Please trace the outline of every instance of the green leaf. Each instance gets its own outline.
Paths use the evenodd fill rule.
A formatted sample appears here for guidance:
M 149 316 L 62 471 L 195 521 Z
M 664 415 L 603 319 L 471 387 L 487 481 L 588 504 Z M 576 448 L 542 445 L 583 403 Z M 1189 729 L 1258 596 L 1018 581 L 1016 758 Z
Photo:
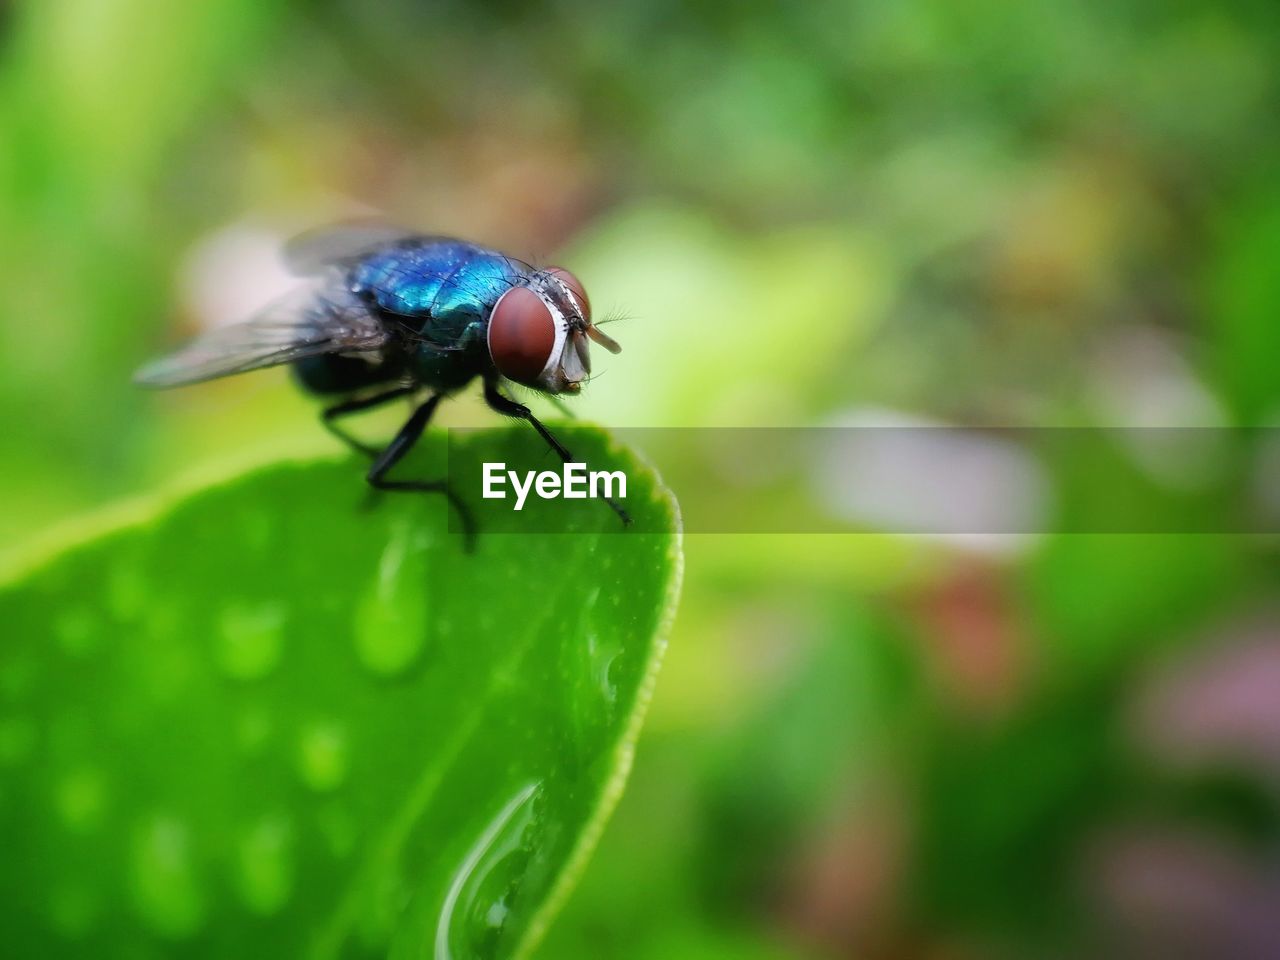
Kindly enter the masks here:
M 622 788 L 678 590 L 681 556 L 675 504 L 652 472 L 597 431 L 564 428 L 564 435 L 594 468 L 624 469 L 635 527 L 627 532 L 600 502 L 575 503 L 562 533 L 482 534 L 470 555 L 449 530 L 443 497 L 368 494 L 355 461 L 278 464 L 200 491 L 75 542 L 0 588 L 0 831 L 0 928 L 12 955 L 517 957 L 527 955 L 580 872 Z M 508 461 L 531 430 L 464 436 L 449 452 Z M 435 436 L 405 474 L 440 468 L 445 444 Z

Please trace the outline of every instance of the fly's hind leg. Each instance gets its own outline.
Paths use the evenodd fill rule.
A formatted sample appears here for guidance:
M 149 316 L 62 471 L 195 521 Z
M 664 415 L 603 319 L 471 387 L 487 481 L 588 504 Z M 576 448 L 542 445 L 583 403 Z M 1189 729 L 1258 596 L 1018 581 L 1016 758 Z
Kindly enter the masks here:
M 404 457 L 420 438 L 432 416 L 442 396 L 438 394 L 432 396 L 419 406 L 388 446 L 379 453 L 366 475 L 367 483 L 379 490 L 439 493 L 444 495 L 457 513 L 463 529 L 464 543 L 468 552 L 474 548 L 476 530 L 474 520 L 470 511 L 451 488 L 446 480 L 430 481 L 403 481 L 387 479 L 386 474 Z
M 365 443 L 348 433 L 337 425 L 336 420 L 347 415 L 375 408 L 396 399 L 408 396 L 416 392 L 414 387 L 399 387 L 369 396 L 347 400 L 324 409 L 321 414 L 322 423 L 329 432 L 349 446 L 353 450 L 370 458 L 377 458 L 381 451 L 377 448 Z

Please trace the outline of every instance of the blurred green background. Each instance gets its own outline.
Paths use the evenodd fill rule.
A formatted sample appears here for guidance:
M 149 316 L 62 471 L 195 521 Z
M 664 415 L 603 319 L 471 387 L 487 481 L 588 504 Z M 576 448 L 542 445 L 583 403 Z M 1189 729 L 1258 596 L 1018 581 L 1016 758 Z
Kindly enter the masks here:
M 1280 406 L 1280 12 L 1272 3 L 708 3 L 41 0 L 0 6 L 0 542 L 7 551 L 98 505 L 284 451 L 334 449 L 281 370 L 157 396 L 131 387 L 130 370 L 184 333 L 244 315 L 288 283 L 274 255 L 281 238 L 315 224 L 369 213 L 573 266 L 625 349 L 573 405 L 580 416 L 613 426 L 793 426 L 888 415 L 948 424 L 1221 426 L 1208 468 L 1186 477 L 1119 449 L 1107 477 L 1132 488 L 1096 490 L 1088 462 L 1043 463 L 1060 499 L 1153 497 L 1171 510 L 1279 509 L 1280 449 L 1232 426 L 1274 425 Z M 1203 535 L 915 538 L 862 536 L 690 536 L 684 597 L 629 791 L 541 956 L 593 958 L 1139 956 L 1280 956 L 1280 568 L 1275 538 Z M 476 398 L 459 398 L 443 416 L 453 425 L 493 422 Z

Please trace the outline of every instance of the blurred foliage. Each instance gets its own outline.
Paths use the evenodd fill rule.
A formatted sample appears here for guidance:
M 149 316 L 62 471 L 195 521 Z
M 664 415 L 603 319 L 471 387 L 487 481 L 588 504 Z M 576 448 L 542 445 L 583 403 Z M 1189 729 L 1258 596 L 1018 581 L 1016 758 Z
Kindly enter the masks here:
M 127 384 L 129 369 L 185 329 L 227 318 L 229 295 L 246 308 L 276 292 L 271 245 L 296 228 L 368 210 L 574 266 L 623 345 L 574 408 L 610 426 L 803 425 L 887 410 L 957 425 L 1273 425 L 1280 410 L 1277 256 L 1280 252 L 1280 14 L 1273 3 L 1142 2 L 700 4 L 244 2 L 44 1 L 8 12 L 0 66 L 0 393 L 10 420 L 0 439 L 3 537 L 18 540 L 79 509 L 208 464 L 327 443 L 282 374 L 267 373 L 172 395 L 142 397 Z M 1274 929 L 1277 714 L 1277 561 L 1274 538 L 1206 535 L 1050 536 L 969 541 L 869 536 L 691 538 L 686 597 L 629 792 L 544 955 L 598 957 L 1030 955 L 1075 951 L 1259 955 Z M 1132 449 L 1103 451 L 1114 488 L 1097 490 L 1098 463 L 1044 462 L 1064 512 L 1135 502 L 1202 519 L 1277 506 L 1277 452 L 1260 435 L 1223 429 L 1192 475 L 1176 475 Z M 445 422 L 488 423 L 474 399 L 459 398 Z

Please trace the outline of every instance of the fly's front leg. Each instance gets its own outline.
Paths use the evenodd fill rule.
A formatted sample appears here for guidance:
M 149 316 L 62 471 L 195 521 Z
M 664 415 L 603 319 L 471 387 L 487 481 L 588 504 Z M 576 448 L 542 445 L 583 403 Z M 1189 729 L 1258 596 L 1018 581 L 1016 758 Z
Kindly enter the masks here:
M 537 419 L 528 407 L 502 394 L 493 380 L 486 380 L 484 386 L 484 394 L 486 402 L 491 409 L 501 414 L 525 420 L 530 423 L 543 439 L 556 453 L 564 463 L 574 463 L 579 462 L 559 440 Z M 624 525 L 630 525 L 631 518 L 624 508 L 611 497 L 606 497 L 606 502 L 622 521 Z
M 330 433 L 345 443 L 355 451 L 371 458 L 376 458 L 382 451 L 361 441 L 340 428 L 334 421 L 338 418 L 354 413 L 375 408 L 393 400 L 411 395 L 416 391 L 414 387 L 399 387 L 370 396 L 348 400 L 323 409 L 321 415 L 322 423 Z
M 386 475 L 412 448 L 420 438 L 432 416 L 441 396 L 437 394 L 432 396 L 417 408 L 388 446 L 378 454 L 366 477 L 368 483 L 378 490 L 441 493 L 447 498 L 457 513 L 463 528 L 464 540 L 467 550 L 473 549 L 475 541 L 475 524 L 470 511 L 449 486 L 447 480 L 431 481 L 403 481 L 387 479 Z

